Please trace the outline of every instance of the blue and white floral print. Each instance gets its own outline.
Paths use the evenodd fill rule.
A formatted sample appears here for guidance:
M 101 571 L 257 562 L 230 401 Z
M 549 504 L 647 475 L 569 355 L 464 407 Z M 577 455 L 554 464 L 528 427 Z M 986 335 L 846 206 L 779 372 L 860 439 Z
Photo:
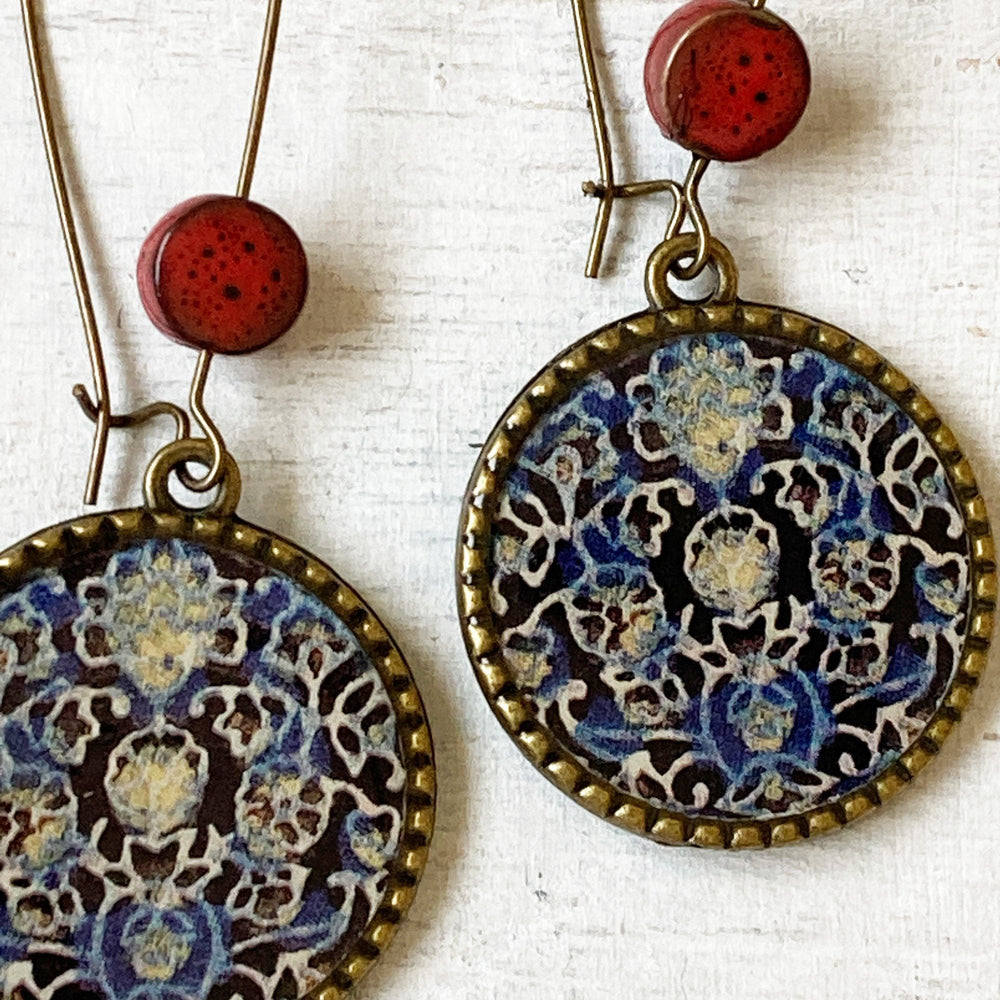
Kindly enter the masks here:
M 0 998 L 50 998 L 67 987 L 102 1000 L 190 1000 L 219 990 L 246 1000 L 304 994 L 321 982 L 337 963 L 348 927 L 362 927 L 382 902 L 389 867 L 399 850 L 405 780 L 392 704 L 379 675 L 349 629 L 326 606 L 286 577 L 238 554 L 178 541 L 152 541 L 43 572 L 0 604 Z
M 937 455 L 901 407 L 862 377 L 822 353 L 761 336 L 713 335 L 683 336 L 586 378 L 533 428 L 508 474 L 493 514 L 492 601 L 510 674 L 566 749 L 622 790 L 690 815 L 743 818 L 801 812 L 859 787 L 898 757 L 927 723 L 956 669 L 969 601 L 969 553 L 962 518 Z

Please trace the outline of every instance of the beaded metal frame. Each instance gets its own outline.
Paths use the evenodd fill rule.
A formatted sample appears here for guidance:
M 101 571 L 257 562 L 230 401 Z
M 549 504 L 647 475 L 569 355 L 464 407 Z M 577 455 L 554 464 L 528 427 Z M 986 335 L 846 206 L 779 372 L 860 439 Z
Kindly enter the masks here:
M 354 590 L 321 561 L 280 536 L 233 517 L 196 516 L 138 508 L 80 517 L 48 528 L 0 552 L 0 594 L 12 591 L 41 569 L 59 566 L 64 560 L 96 548 L 108 550 L 151 539 L 188 541 L 219 547 L 256 560 L 292 579 L 334 612 L 352 632 L 382 678 L 397 719 L 400 756 L 407 773 L 405 792 L 406 808 L 398 856 L 391 863 L 385 894 L 363 933 L 324 983 L 309 993 L 310 1000 L 341 1000 L 371 968 L 391 941 L 412 902 L 425 867 L 435 819 L 436 784 L 433 747 L 423 703 L 404 658 L 380 620 Z
M 836 829 L 871 811 L 897 793 L 939 752 L 941 745 L 968 706 L 986 665 L 997 595 L 994 545 L 985 505 L 972 470 L 957 441 L 925 396 L 899 371 L 874 350 L 835 327 L 786 309 L 737 301 L 723 305 L 686 306 L 642 313 L 608 324 L 569 347 L 544 368 L 515 399 L 489 437 L 471 477 L 461 518 L 456 567 L 459 614 L 466 647 L 481 687 L 496 716 L 522 752 L 541 773 L 588 810 L 618 826 L 663 844 L 721 848 L 759 848 L 788 843 Z M 695 818 L 653 805 L 617 789 L 591 772 L 557 743 L 538 719 L 504 663 L 497 626 L 490 604 L 489 568 L 492 519 L 505 478 L 539 418 L 561 403 L 582 380 L 637 351 L 686 334 L 722 333 L 763 335 L 819 351 L 863 376 L 898 404 L 924 434 L 945 469 L 970 541 L 970 610 L 958 670 L 933 717 L 900 757 L 866 784 L 836 801 L 796 815 L 756 821 Z

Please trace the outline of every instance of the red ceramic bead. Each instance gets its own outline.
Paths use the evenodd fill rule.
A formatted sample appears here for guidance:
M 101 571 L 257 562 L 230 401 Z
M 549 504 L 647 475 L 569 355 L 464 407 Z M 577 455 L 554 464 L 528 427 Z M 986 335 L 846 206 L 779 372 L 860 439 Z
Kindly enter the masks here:
M 744 0 L 691 0 L 666 20 L 655 35 L 645 62 L 645 85 L 649 108 L 664 134 L 692 152 L 721 161 L 737 161 L 756 157 L 783 142 L 801 118 L 809 97 L 811 77 L 808 58 L 801 39 L 788 24 L 765 9 L 756 9 Z
M 155 225 L 142 246 L 136 274 L 142 303 L 155 326 L 172 339 L 189 346 L 229 354 L 252 352 L 274 341 L 290 328 L 303 306 L 308 284 L 307 264 L 302 245 L 292 228 L 276 213 L 257 203 L 231 196 L 212 195 L 193 198 L 178 205 Z

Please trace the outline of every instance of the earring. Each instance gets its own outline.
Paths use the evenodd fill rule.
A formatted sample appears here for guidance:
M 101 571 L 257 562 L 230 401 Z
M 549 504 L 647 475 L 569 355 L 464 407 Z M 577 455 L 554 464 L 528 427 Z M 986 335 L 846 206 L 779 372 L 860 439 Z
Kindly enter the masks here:
M 694 154 L 686 180 L 617 185 L 584 2 L 572 0 L 602 177 L 583 189 L 600 201 L 586 274 L 596 276 L 614 201 L 657 191 L 672 193 L 675 205 L 663 241 L 650 256 L 644 279 L 650 308 L 608 324 L 564 350 L 517 396 L 492 432 L 473 471 L 461 517 L 457 570 L 459 611 L 466 646 L 482 690 L 501 723 L 534 766 L 577 802 L 621 827 L 663 843 L 755 849 L 818 835 L 868 813 L 910 782 L 935 754 L 966 708 L 985 666 L 996 593 L 993 540 L 975 477 L 953 434 L 913 383 L 875 351 L 837 328 L 790 310 L 741 300 L 734 258 L 712 233 L 699 199 L 699 183 L 711 162 L 754 158 L 787 138 L 804 111 L 810 88 L 809 62 L 799 36 L 759 0 L 690 0 L 665 21 L 652 41 L 644 70 L 648 105 L 664 134 Z M 687 301 L 677 283 L 714 275 L 714 289 L 705 299 Z
M 305 549 L 237 517 L 241 473 L 204 405 L 203 393 L 213 352 L 244 353 L 274 341 L 293 324 L 308 286 L 306 260 L 296 233 L 278 215 L 249 199 L 280 14 L 280 0 L 270 0 L 252 114 L 237 194 L 186 200 L 152 228 L 138 260 L 141 301 L 158 329 L 200 352 L 188 411 L 160 402 L 125 416 L 112 413 L 104 361 L 43 73 L 39 24 L 32 0 L 22 0 L 22 13 L 41 126 L 97 385 L 96 400 L 81 386 L 74 391 L 97 428 L 85 501 L 96 502 L 108 432 L 166 414 L 176 421 L 177 438 L 157 453 L 145 474 L 145 506 L 80 517 L 43 530 L 0 554 L 0 950 L 5 996 L 123 1000 L 127 997 L 342 997 L 380 956 L 414 897 L 434 824 L 433 749 L 421 699 L 402 655 L 381 622 L 349 585 Z M 171 475 L 208 500 L 194 510 L 176 500 Z M 205 436 L 191 436 L 192 416 Z

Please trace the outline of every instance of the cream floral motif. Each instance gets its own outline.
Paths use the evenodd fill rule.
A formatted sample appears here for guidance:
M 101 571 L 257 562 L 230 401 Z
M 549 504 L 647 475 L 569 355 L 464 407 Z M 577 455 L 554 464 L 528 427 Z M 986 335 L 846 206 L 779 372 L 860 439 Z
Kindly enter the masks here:
M 0 859 L 0 896 L 5 899 L 7 920 L 18 933 L 49 941 L 57 941 L 70 931 L 81 912 L 79 893 L 69 882 L 69 862 L 83 840 L 76 831 L 78 804 L 69 779 L 64 776 L 39 774 L 19 767 L 0 744 Z M 0 913 L 0 932 L 4 924 Z
M 55 777 L 42 787 L 26 782 L 0 788 L 0 846 L 5 856 L 27 869 L 45 870 L 59 862 L 74 846 L 74 834 L 77 815 L 77 801 L 68 780 L 59 781 Z
M 714 511 L 695 526 L 685 544 L 685 571 L 696 592 L 711 607 L 738 615 L 745 615 L 769 597 L 773 592 L 778 570 L 779 549 L 775 530 L 754 511 L 733 506 L 723 506 Z
M 682 686 L 668 678 L 652 680 L 645 676 L 630 676 L 632 672 L 615 671 L 602 673 L 602 679 L 614 693 L 616 702 L 628 724 L 637 728 L 666 733 L 682 730 L 685 716 L 689 708 L 690 700 Z
M 782 749 L 793 728 L 796 714 L 794 704 L 776 704 L 768 698 L 758 695 L 752 698 L 747 706 L 741 711 L 733 713 L 732 719 L 744 743 L 750 750 L 758 752 L 776 752 Z
M 285 677 L 307 685 L 310 706 L 318 707 L 321 687 L 330 675 L 341 668 L 355 651 L 355 647 L 327 623 L 294 605 L 276 618 L 272 626 L 270 640 L 263 654 Z M 268 585 L 265 581 L 261 588 L 266 590 Z
M 832 460 L 820 463 L 797 460 L 778 460 L 761 467 L 754 477 L 752 485 L 753 495 L 764 495 L 768 488 L 763 478 L 776 479 L 782 484 L 773 492 L 777 506 L 791 513 L 798 526 L 811 533 L 819 531 L 835 512 L 852 477 L 848 471 Z M 875 484 L 873 479 L 867 489 L 872 490 Z
M 695 502 L 695 493 L 692 487 L 681 479 L 668 478 L 659 482 L 647 484 L 638 484 L 629 494 L 622 509 L 621 518 L 628 527 L 625 541 L 631 551 L 642 557 L 655 558 L 661 554 L 662 539 L 672 526 L 671 512 L 664 505 L 664 498 L 674 494 L 682 505 L 689 506 Z
M 890 663 L 888 652 L 892 626 L 888 623 L 872 621 L 862 623 L 860 628 L 842 633 L 831 632 L 827 646 L 820 658 L 820 670 L 830 678 L 839 680 L 853 688 L 865 688 L 882 681 L 888 671 Z
M 212 663 L 237 665 L 246 654 L 247 625 L 234 610 L 246 585 L 243 581 L 223 580 L 207 557 L 185 555 L 177 542 L 161 549 L 145 551 L 136 562 L 113 555 L 103 576 L 84 579 L 77 589 L 86 609 L 74 622 L 78 656 L 86 665 L 96 667 L 119 664 L 142 689 L 160 699 L 178 689 L 194 671 Z
M 628 424 L 637 454 L 650 461 L 676 455 L 707 481 L 721 486 L 760 440 L 778 438 L 791 426 L 790 402 L 780 390 L 781 363 L 777 360 L 757 361 L 741 341 L 715 347 L 700 339 L 678 343 L 677 353 L 666 364 L 652 364 L 649 373 L 629 381 L 626 391 L 634 409 Z
M 519 687 L 533 689 L 540 687 L 552 672 L 550 650 L 544 645 L 539 645 L 531 638 L 523 646 L 511 645 L 504 651 L 504 659 Z
M 296 718 L 295 700 L 291 695 L 278 689 L 261 690 L 255 687 L 218 685 L 199 692 L 191 698 L 191 716 L 203 719 L 211 706 L 223 705 L 224 709 L 215 715 L 212 727 L 214 733 L 225 741 L 233 758 L 243 763 L 251 762 L 282 741 Z
M 615 462 L 608 460 L 607 453 L 598 457 L 596 464 L 589 460 L 591 456 L 586 454 L 574 443 L 568 442 L 557 447 L 538 468 L 538 473 L 546 476 L 553 483 L 564 511 L 571 502 L 575 491 L 586 477 L 598 483 L 607 483 L 615 478 Z
M 195 743 L 190 733 L 167 726 L 138 732 L 121 743 L 111 756 L 105 785 L 110 803 L 124 825 L 157 840 L 192 822 L 202 799 L 208 779 L 208 753 Z
M 528 492 L 514 502 L 509 494 L 501 498 L 498 518 L 504 529 L 494 536 L 493 555 L 498 564 L 517 574 L 531 586 L 539 586 L 552 569 L 558 548 L 572 539 L 575 496 L 583 484 L 595 484 L 600 490 L 615 494 L 618 480 L 617 457 L 598 421 L 589 414 L 577 408 L 568 420 L 566 436 L 551 452 L 539 457 L 537 462 L 527 463 L 523 471 L 525 478 L 536 477 L 552 484 L 552 492 L 543 499 Z M 614 386 L 595 375 L 595 395 L 602 400 L 614 398 Z M 502 608 L 506 602 L 503 594 L 495 590 L 492 595 L 495 605 Z
M 520 626 L 509 631 L 504 637 L 503 657 L 518 685 L 529 690 L 541 687 L 552 674 L 555 657 L 552 631 L 539 622 L 552 602 L 558 602 L 558 597 L 546 602 L 542 602 L 534 609 L 530 618 Z
M 251 868 L 244 870 L 238 883 L 230 892 L 227 902 L 227 908 L 234 921 L 245 920 L 266 929 L 288 927 L 301 911 L 305 886 L 310 870 L 302 865 L 291 863 L 267 871 Z
M 510 535 L 503 535 L 498 537 L 494 551 L 494 559 L 497 565 L 504 567 L 508 572 L 519 573 L 527 570 L 530 553 L 530 549 L 525 543 Z
M 571 600 L 567 601 L 566 612 L 572 634 L 582 648 L 601 653 L 620 663 L 634 662 L 648 655 L 657 646 L 663 614 L 662 594 L 652 577 L 641 573 L 631 577 L 617 579 L 586 581 L 579 585 Z
M 706 680 L 710 686 L 726 677 L 733 677 L 761 685 L 768 685 L 785 674 L 793 673 L 803 649 L 810 640 L 811 609 L 792 598 L 788 601 L 787 616 L 777 601 L 766 602 L 742 621 L 720 617 L 713 620 L 712 642 L 701 644 L 687 640 L 685 647 L 689 654 L 706 662 Z
M 101 736 L 100 712 L 107 712 L 114 720 L 126 720 L 133 709 L 130 697 L 116 688 L 96 687 L 72 685 L 67 679 L 51 678 L 46 690 L 52 702 L 45 717 L 42 744 L 56 763 L 77 767 L 83 764 L 91 743 Z
M 869 471 L 870 466 L 867 460 L 868 448 L 878 431 L 886 425 L 887 411 L 891 405 L 888 399 L 873 386 L 860 380 L 835 379 L 831 382 L 824 382 L 817 385 L 813 397 L 815 412 L 823 416 L 816 422 L 821 426 L 823 434 L 831 439 L 849 445 L 860 458 L 859 465 L 862 471 Z M 803 363 L 803 355 L 798 355 L 794 365 L 799 368 Z
M 195 940 L 194 926 L 183 919 L 183 915 L 173 911 L 155 911 L 151 914 L 141 913 L 135 915 L 125 929 L 122 940 L 130 956 L 131 963 L 138 977 L 145 980 L 169 981 L 190 958 Z
M 562 523 L 566 516 L 566 508 L 561 509 L 559 520 L 555 521 L 538 500 L 516 508 L 505 499 L 500 512 L 507 529 L 494 538 L 494 556 L 498 564 L 508 568 L 508 572 L 517 574 L 534 586 L 539 585 L 550 570 L 556 547 L 560 541 L 569 538 L 570 532 Z M 495 594 L 495 600 L 502 605 L 504 600 L 501 594 Z
M 335 783 L 327 776 L 317 773 L 303 773 L 301 761 L 288 761 L 271 767 L 246 772 L 237 797 L 236 821 L 238 830 L 253 855 L 287 862 L 299 860 L 319 841 L 326 829 L 325 817 L 329 814 Z
M 814 543 L 811 566 L 818 593 L 826 607 L 835 618 L 843 620 L 866 620 L 874 613 L 883 611 L 896 591 L 899 579 L 899 548 L 897 540 L 880 537 L 868 537 L 857 531 L 846 535 L 839 533 L 826 533 L 818 537 Z

